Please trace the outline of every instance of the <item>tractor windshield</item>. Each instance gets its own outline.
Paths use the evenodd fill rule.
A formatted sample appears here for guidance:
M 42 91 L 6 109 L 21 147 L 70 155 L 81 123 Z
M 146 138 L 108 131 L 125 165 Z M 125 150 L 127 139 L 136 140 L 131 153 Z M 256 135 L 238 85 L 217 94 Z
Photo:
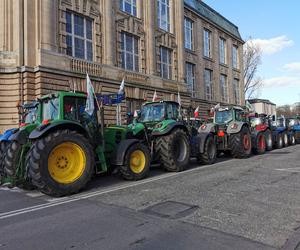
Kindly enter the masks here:
M 215 123 L 220 124 L 228 123 L 229 122 L 233 119 L 231 110 L 224 110 L 222 111 L 216 111 L 215 116 Z
M 263 123 L 263 122 L 262 118 L 258 117 L 250 117 L 250 121 L 251 127 L 254 127 Z
M 35 122 L 35 121 L 37 117 L 37 107 L 34 108 L 30 109 L 29 109 L 25 111 L 24 117 L 23 119 L 24 123 L 29 124 Z
M 53 98 L 55 99 L 47 99 L 43 101 L 42 107 L 42 114 L 43 120 L 53 120 L 58 119 L 59 111 L 59 99 L 57 98 Z
M 299 120 L 295 119 L 290 119 L 289 122 L 289 126 L 295 126 L 300 125 L 300 124 Z
M 162 120 L 165 116 L 165 105 L 162 103 L 156 103 L 154 104 L 150 104 L 143 106 L 141 111 L 141 115 L 139 119 L 140 122 L 145 122 L 158 121 Z

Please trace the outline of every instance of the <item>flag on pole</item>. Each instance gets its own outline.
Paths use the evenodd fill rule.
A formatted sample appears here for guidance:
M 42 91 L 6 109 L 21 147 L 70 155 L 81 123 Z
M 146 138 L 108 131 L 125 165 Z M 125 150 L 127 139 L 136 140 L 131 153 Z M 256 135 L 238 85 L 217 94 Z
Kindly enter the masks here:
M 249 112 L 254 112 L 255 111 L 254 108 L 251 103 L 247 100 L 246 103 L 246 108 L 247 108 Z
M 177 97 L 179 105 L 181 106 L 181 97 L 179 91 L 178 92 L 178 97 Z
M 95 109 L 94 90 L 93 86 L 88 74 L 86 75 L 87 89 L 87 97 L 85 111 L 86 112 L 87 112 L 91 117 Z
M 194 117 L 197 118 L 199 117 L 199 105 L 194 112 Z
M 124 77 L 120 85 L 120 87 L 118 93 L 119 94 L 120 94 L 124 93 L 125 87 L 125 77 Z
M 156 90 L 155 91 L 153 95 L 152 102 L 158 101 L 157 100 L 158 98 Z

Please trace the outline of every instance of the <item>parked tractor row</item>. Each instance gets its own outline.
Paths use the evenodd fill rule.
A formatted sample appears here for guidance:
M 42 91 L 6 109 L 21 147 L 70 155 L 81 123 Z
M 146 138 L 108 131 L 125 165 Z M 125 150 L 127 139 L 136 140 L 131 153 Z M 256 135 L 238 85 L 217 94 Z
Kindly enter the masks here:
M 281 131 L 281 119 L 276 127 L 269 117 L 256 115 L 249 117 L 247 112 L 239 107 L 219 107 L 214 110 L 213 121 L 203 123 L 200 127 L 196 118 L 183 117 L 181 104 L 171 101 L 157 101 L 145 103 L 136 114 L 132 123 L 127 126 L 104 126 L 104 106 L 118 103 L 123 100 L 125 96 L 121 94 L 95 95 L 95 101 L 98 107 L 91 113 L 86 111 L 87 97 L 85 93 L 60 92 L 44 96 L 36 102 L 26 105 L 22 107 L 23 120 L 19 129 L 7 130 L 0 139 L 1 157 L 0 173 L 1 183 L 24 188 L 36 188 L 46 194 L 53 196 L 62 196 L 74 194 L 82 190 L 94 175 L 113 171 L 119 173 L 125 180 L 138 180 L 148 177 L 151 163 L 158 163 L 167 171 L 178 172 L 186 169 L 191 158 L 196 158 L 201 164 L 213 164 L 220 153 L 229 154 L 236 158 L 248 158 L 252 152 L 260 154 L 275 147 L 279 148 L 299 141 L 299 119 L 285 120 L 285 124 L 292 124 Z

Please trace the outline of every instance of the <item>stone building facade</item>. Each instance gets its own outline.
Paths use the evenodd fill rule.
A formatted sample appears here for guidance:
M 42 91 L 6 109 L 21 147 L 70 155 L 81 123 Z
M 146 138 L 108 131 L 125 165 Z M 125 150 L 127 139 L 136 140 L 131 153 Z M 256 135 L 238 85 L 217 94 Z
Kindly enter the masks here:
M 122 107 L 123 116 L 125 120 L 125 113 L 136 108 L 145 100 L 151 100 L 153 94 L 156 89 L 159 98 L 166 100 L 176 100 L 178 91 L 180 92 L 183 106 L 200 106 L 203 113 L 217 102 L 244 104 L 243 84 L 242 51 L 243 41 L 236 26 L 199 0 L 0 0 L 0 131 L 17 125 L 19 120 L 16 103 L 28 102 L 50 92 L 60 90 L 86 90 L 86 72 L 90 75 L 96 91 L 106 93 L 118 91 L 121 80 L 125 77 L 127 98 Z M 106 112 L 106 122 L 112 124 L 115 120 L 115 107 L 107 107 Z

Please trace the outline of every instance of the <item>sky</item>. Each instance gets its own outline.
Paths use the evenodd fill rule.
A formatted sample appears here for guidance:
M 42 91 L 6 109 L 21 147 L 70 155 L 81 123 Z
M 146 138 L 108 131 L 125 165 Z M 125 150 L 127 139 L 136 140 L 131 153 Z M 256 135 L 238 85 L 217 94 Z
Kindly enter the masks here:
M 260 91 L 259 98 L 268 99 L 278 105 L 292 104 L 296 102 L 300 102 L 300 0 L 287 0 L 283 1 L 275 0 L 204 0 L 204 2 L 239 27 L 240 34 L 244 40 L 251 37 L 254 43 L 258 44 L 262 50 L 262 63 L 258 74 L 262 77 L 264 86 Z

